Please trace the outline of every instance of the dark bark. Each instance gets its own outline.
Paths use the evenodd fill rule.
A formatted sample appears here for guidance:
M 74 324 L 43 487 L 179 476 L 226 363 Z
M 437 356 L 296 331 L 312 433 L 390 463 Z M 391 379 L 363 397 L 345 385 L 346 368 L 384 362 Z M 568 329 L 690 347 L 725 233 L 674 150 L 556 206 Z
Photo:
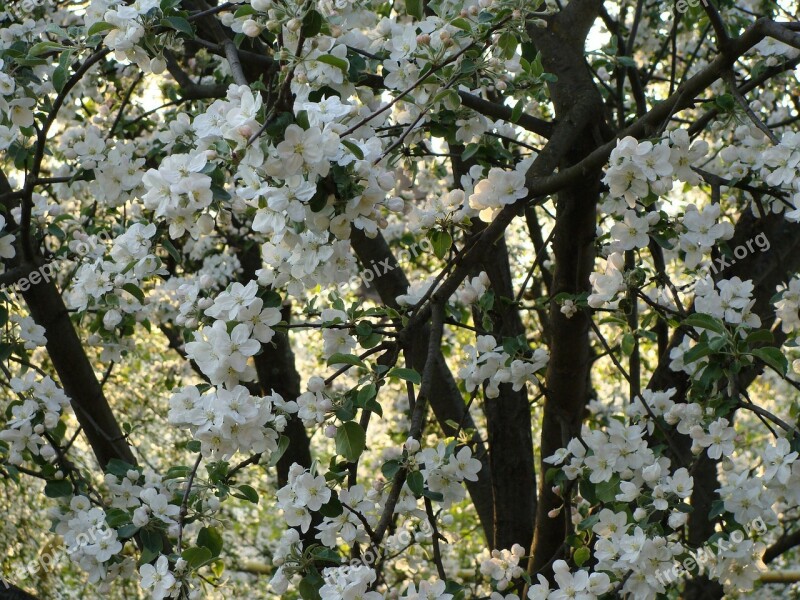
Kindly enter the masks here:
M 487 453 L 473 420 L 466 408 L 465 402 L 447 365 L 440 353 L 434 359 L 429 402 L 436 418 L 445 436 L 455 435 L 456 431 L 448 422 L 460 423 L 462 430 L 471 429 L 477 430 L 472 440 L 475 457 L 482 461 L 482 467 L 476 482 L 467 482 L 467 487 L 481 522 L 483 530 L 490 547 L 494 548 L 494 526 L 491 470 Z M 409 283 L 386 242 L 381 235 L 371 239 L 366 237 L 362 231 L 352 228 L 351 243 L 355 252 L 363 263 L 368 264 L 372 261 L 390 265 L 390 269 L 372 282 L 384 303 L 393 308 L 398 308 L 396 297 L 407 292 Z M 425 366 L 428 353 L 429 325 L 425 324 L 413 335 L 409 349 L 413 367 L 421 373 Z
M 560 165 L 562 169 L 578 164 L 602 143 L 601 129 L 603 104 L 583 59 L 583 47 L 588 28 L 597 16 L 601 3 L 594 1 L 572 2 L 554 21 L 548 29 L 535 38 L 546 70 L 559 78 L 550 87 L 557 117 L 572 125 L 573 142 Z M 589 375 L 592 363 L 589 335 L 591 314 L 580 311 L 569 319 L 564 315 L 559 304 L 551 301 L 549 315 L 550 337 L 550 360 L 546 375 L 540 454 L 542 460 L 550 456 L 580 432 L 585 406 L 591 392 Z M 578 294 L 590 289 L 589 276 L 593 269 L 596 214 L 601 171 L 596 168 L 586 171 L 583 178 L 558 192 L 553 250 L 555 265 L 550 292 L 552 297 L 562 293 Z M 554 519 L 548 515 L 565 501 L 555 494 L 545 475 L 548 465 L 542 461 L 540 468 L 540 481 L 535 534 L 532 551 L 532 570 L 551 576 L 551 561 L 560 553 L 571 524 L 570 509 L 562 510 Z
M 34 321 L 45 329 L 46 347 L 65 392 L 70 398 L 75 414 L 102 468 L 111 460 L 115 458 L 135 466 L 136 460 L 122 432 L 70 319 L 68 311 L 54 282 L 43 282 L 22 293 Z
M 494 509 L 494 546 L 500 548 L 510 548 L 516 543 L 528 548 L 532 542 L 536 508 L 536 482 L 529 401 L 526 386 L 515 392 L 510 384 L 501 384 L 497 398 L 484 398 L 484 409 L 486 417 Z M 505 337 L 525 336 L 525 330 L 516 305 L 512 303 L 515 296 L 511 280 L 508 251 L 505 241 L 502 237 L 483 258 L 482 265 L 488 276 L 495 295 L 494 307 L 490 314 L 493 324 L 492 333 L 499 342 Z
M 0 578 L 0 600 L 38 600 L 37 597 L 14 585 L 9 582 L 7 582 Z

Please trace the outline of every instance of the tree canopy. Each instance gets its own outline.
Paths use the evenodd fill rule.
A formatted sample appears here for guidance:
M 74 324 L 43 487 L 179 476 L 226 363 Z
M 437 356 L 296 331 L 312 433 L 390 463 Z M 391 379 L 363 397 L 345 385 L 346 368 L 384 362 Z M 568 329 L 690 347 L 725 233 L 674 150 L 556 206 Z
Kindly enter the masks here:
M 800 5 L 786 0 L 232 0 L 13 0 L 0 7 L 0 504 L 0 598 L 302 598 L 306 600 L 521 600 L 795 597 L 800 539 L 800 202 Z

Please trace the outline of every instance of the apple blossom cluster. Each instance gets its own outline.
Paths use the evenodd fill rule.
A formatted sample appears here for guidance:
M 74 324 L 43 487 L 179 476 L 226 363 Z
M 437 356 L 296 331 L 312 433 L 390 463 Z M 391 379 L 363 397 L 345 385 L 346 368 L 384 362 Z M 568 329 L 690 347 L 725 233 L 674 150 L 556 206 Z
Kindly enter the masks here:
M 732 456 L 734 431 L 724 418 L 707 420 L 698 404 L 675 404 L 671 399 L 675 389 L 662 392 L 647 391 L 627 407 L 626 414 L 630 420 L 626 424 L 611 418 L 605 430 L 583 428 L 581 435 L 545 461 L 552 464 L 563 464 L 563 473 L 567 480 L 581 480 L 581 492 L 584 498 L 573 510 L 573 520 L 581 530 L 589 529 L 596 537 L 592 553 L 595 560 L 594 573 L 580 571 L 569 573 L 565 564 L 555 571 L 560 590 L 573 589 L 597 597 L 610 589 L 609 573 L 615 580 L 625 582 L 620 592 L 633 594 L 637 598 L 653 598 L 667 590 L 663 582 L 652 573 L 668 572 L 677 558 L 688 550 L 678 536 L 687 521 L 686 505 L 695 484 L 685 466 L 672 470 L 670 459 L 652 452 L 644 433 L 653 434 L 653 418 L 662 418 L 683 433 L 689 433 L 694 441 L 693 453 L 706 449 L 711 459 Z M 730 512 L 738 524 L 766 514 L 770 521 L 776 519 L 771 507 L 789 488 L 797 452 L 791 452 L 787 440 L 779 439 L 774 447 L 768 447 L 765 457 L 764 475 L 775 482 L 769 485 L 745 471 L 736 475 L 718 490 L 725 509 Z M 717 553 L 715 562 L 701 566 L 729 589 L 750 590 L 759 575 L 758 564 L 763 545 L 749 540 Z M 540 579 L 538 586 L 532 586 L 529 598 L 567 598 L 548 588 L 546 580 Z M 598 496 L 603 507 L 590 516 L 580 510 L 593 506 L 585 499 L 590 490 Z M 669 529 L 663 530 L 660 516 L 665 510 Z M 777 486 L 776 494 L 768 491 Z
M 788 188 L 794 194 L 800 193 L 797 181 L 797 175 L 800 168 L 800 151 L 798 147 L 800 140 L 800 134 L 793 132 L 786 132 L 782 137 L 779 143 L 766 149 L 761 158 L 763 163 L 760 174 L 764 182 L 770 186 L 784 189 Z M 800 218 L 800 214 L 795 210 L 785 214 L 788 220 L 797 222 Z
M 525 571 L 524 566 L 520 566 L 520 561 L 524 559 L 526 553 L 524 548 L 516 543 L 510 550 L 502 549 L 503 550 L 495 549 L 490 552 L 486 551 L 489 556 L 480 561 L 480 573 L 494 582 L 498 590 L 504 591 L 512 581 L 518 579 Z
M 527 195 L 528 191 L 525 185 L 525 174 L 528 170 L 532 160 L 522 160 L 514 171 L 508 171 L 494 167 L 489 170 L 487 177 L 475 184 L 474 191 L 469 197 L 469 206 L 478 211 L 481 219 L 486 222 L 491 222 L 502 207 L 513 203 Z
M 44 437 L 45 432 L 52 430 L 58 425 L 62 414 L 69 404 L 69 399 L 50 377 L 39 378 L 34 372 L 29 371 L 20 377 L 13 377 L 9 382 L 11 390 L 16 394 L 18 401 L 11 404 L 8 419 L 0 432 L 0 440 L 8 445 L 8 455 L 6 459 L 11 464 L 20 465 L 24 462 L 26 452 L 54 462 L 57 456 L 55 450 Z
M 371 541 L 361 518 L 365 519 L 372 529 L 376 526 L 380 517 L 378 510 L 380 498 L 380 492 L 373 487 L 366 489 L 361 483 L 343 490 L 338 491 L 338 500 L 345 509 L 336 517 L 325 516 L 320 524 L 316 526 L 317 532 L 316 537 L 325 547 L 334 548 L 342 544 L 352 547 L 356 544 L 367 544 Z
M 110 29 L 103 40 L 104 45 L 114 52 L 115 59 L 120 63 L 133 62 L 144 72 L 160 73 L 164 71 L 165 65 L 163 58 L 151 58 L 142 43 L 145 35 L 145 26 L 152 26 L 154 12 L 158 11 L 160 4 L 159 0 L 138 0 L 128 5 L 112 0 L 93 0 L 91 9 L 87 13 L 86 26 L 90 27 L 101 22 L 107 23 Z M 101 13 L 104 8 L 108 9 Z
M 514 358 L 505 351 L 503 345 L 498 345 L 496 339 L 490 335 L 482 335 L 477 337 L 476 346 L 466 345 L 465 350 L 469 360 L 459 371 L 459 376 L 465 381 L 465 385 L 468 392 L 474 392 L 479 385 L 485 384 L 485 393 L 487 398 L 497 398 L 499 394 L 499 385 L 510 382 L 514 391 L 518 391 L 529 382 L 537 381 L 535 374 L 545 368 L 549 360 L 549 353 L 546 349 L 540 348 L 533 351 L 529 357 Z
M 278 449 L 278 440 L 287 423 L 287 416 L 298 409 L 294 401 L 286 402 L 280 395 L 275 393 L 262 397 L 254 396 L 243 386 L 237 385 L 230 388 L 219 387 L 214 391 L 201 392 L 196 386 L 188 386 L 177 390 L 170 399 L 169 422 L 175 425 L 189 428 L 194 438 L 200 442 L 202 455 L 217 460 L 228 460 L 238 452 L 253 454 L 260 453 L 268 455 Z
M 581 600 L 596 600 L 612 589 L 610 578 L 606 573 L 600 572 L 590 573 L 584 570 L 571 571 L 568 564 L 563 560 L 556 560 L 553 564 L 554 579 L 557 587 L 551 590 L 544 576 L 538 575 L 536 584 L 531 585 L 527 596 L 529 600 L 567 600 L 571 598 L 581 598 Z
M 296 400 L 298 407 L 298 416 L 303 422 L 304 426 L 311 427 L 325 423 L 331 412 L 334 406 L 332 401 L 324 391 L 325 387 L 324 380 L 318 376 L 312 376 L 307 383 L 307 391 L 301 394 Z
M 680 234 L 680 249 L 685 252 L 684 262 L 689 269 L 696 267 L 709 252 L 715 246 L 721 241 L 731 239 L 734 232 L 732 224 L 726 221 L 720 221 L 720 215 L 721 209 L 719 204 L 711 204 L 699 210 L 694 204 L 689 204 L 680 220 L 684 230 Z
M 788 283 L 779 290 L 780 294 L 780 299 L 775 303 L 776 313 L 776 317 L 780 320 L 783 333 L 792 333 L 800 329 L 800 279 L 793 277 Z
M 142 178 L 142 183 L 147 191 L 142 197 L 144 207 L 153 212 L 153 214 L 169 223 L 169 233 L 171 238 L 177 238 L 187 233 L 196 238 L 202 233 L 209 233 L 213 226 L 213 218 L 205 212 L 212 202 L 211 177 L 202 172 L 207 163 L 205 154 L 174 154 L 164 158 L 158 169 L 149 169 Z
M 108 562 L 118 555 L 123 550 L 123 543 L 119 540 L 117 531 L 107 525 L 105 511 L 101 508 L 93 505 L 87 496 L 76 495 L 69 501 L 69 505 L 53 511 L 55 522 L 55 532 L 62 536 L 70 554 L 70 558 L 79 564 L 88 573 L 90 582 L 96 582 L 109 576 Z
M 115 237 L 109 253 L 110 260 L 100 258 L 80 265 L 75 275 L 75 284 L 70 288 L 68 302 L 70 307 L 81 312 L 99 310 L 103 307 L 114 306 L 102 312 L 103 326 L 109 332 L 113 332 L 126 316 L 136 317 L 141 314 L 143 303 L 139 298 L 141 282 L 152 276 L 166 273 L 159 258 L 153 252 L 153 238 L 156 234 L 156 226 L 151 224 L 134 223 L 122 234 Z M 136 289 L 138 294 L 131 293 L 130 289 Z
M 362 598 L 366 600 L 383 600 L 385 596 L 380 593 L 368 590 L 372 583 L 377 579 L 377 575 L 371 567 L 364 565 L 326 568 L 322 573 L 326 583 L 321 588 L 319 593 L 322 600 L 338 600 L 342 598 Z
M 193 340 L 185 345 L 186 353 L 214 385 L 225 385 L 231 389 L 243 380 L 248 381 L 254 378 L 254 367 L 247 361 L 261 350 L 261 345 L 270 341 L 274 335 L 274 327 L 281 319 L 280 309 L 273 307 L 265 307 L 263 298 L 257 296 L 259 289 L 256 281 L 251 281 L 246 285 L 235 282 L 213 299 L 204 298 L 197 301 L 197 306 L 205 307 L 203 315 L 213 320 L 212 325 L 206 325 L 195 332 Z M 194 304 L 184 303 L 181 308 L 183 317 Z M 197 288 L 189 287 L 187 291 L 192 295 L 197 293 Z
M 699 177 L 690 168 L 708 153 L 708 144 L 701 140 L 691 144 L 686 130 L 673 130 L 668 137 L 655 144 L 646 140 L 641 142 L 630 136 L 620 139 L 609 157 L 609 165 L 603 180 L 608 186 L 611 199 L 623 199 L 630 209 L 634 209 L 639 202 L 647 198 L 650 193 L 660 196 L 672 189 L 674 178 L 692 184 L 698 183 Z M 617 203 L 610 201 L 602 206 L 607 213 L 620 214 L 625 209 Z
M 745 325 L 756 329 L 762 324 L 759 316 L 752 311 L 755 301 L 752 297 L 754 286 L 753 282 L 749 280 L 743 281 L 738 277 L 724 279 L 714 282 L 709 276 L 697 282 L 696 289 L 695 309 L 700 313 L 713 316 L 731 325 Z
M 161 600 L 164 598 L 176 597 L 180 591 L 180 584 L 173 573 L 170 570 L 169 560 L 166 556 L 160 555 L 154 564 L 143 564 L 139 569 L 141 588 L 150 592 L 150 596 L 152 600 Z
M 6 225 L 6 220 L 4 216 L 0 215 L 0 258 L 6 259 L 10 259 L 14 257 L 16 252 L 14 246 L 15 236 L 4 232 Z
M 421 470 L 425 484 L 428 490 L 443 497 L 440 501 L 445 508 L 465 498 L 466 492 L 463 485 L 464 481 L 477 481 L 477 474 L 481 468 L 481 462 L 472 456 L 470 447 L 464 446 L 457 450 L 450 444 L 440 441 L 435 448 L 424 448 L 411 457 L 414 463 L 421 466 Z M 406 443 L 406 447 L 411 451 L 415 444 L 412 437 Z
M 319 511 L 331 498 L 331 490 L 328 486 L 324 476 L 312 474 L 296 463 L 291 466 L 287 485 L 278 490 L 277 497 L 278 507 L 282 510 L 286 523 L 291 527 L 299 527 L 302 532 L 308 532 L 312 519 L 311 512 Z

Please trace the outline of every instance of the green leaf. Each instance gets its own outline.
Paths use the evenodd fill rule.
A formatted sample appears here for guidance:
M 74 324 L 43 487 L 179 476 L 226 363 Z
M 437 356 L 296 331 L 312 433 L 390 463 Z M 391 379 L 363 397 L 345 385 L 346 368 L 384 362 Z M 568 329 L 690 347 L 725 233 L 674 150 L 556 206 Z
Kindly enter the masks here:
M 620 477 L 615 473 L 608 482 L 600 482 L 596 485 L 595 489 L 598 499 L 603 502 L 608 503 L 614 501 L 618 492 Z
M 181 555 L 184 560 L 186 560 L 190 568 L 196 569 L 202 566 L 213 558 L 209 549 L 204 547 L 192 547 L 184 550 Z
M 73 490 L 72 484 L 67 480 L 53 480 L 46 483 L 44 490 L 46 496 L 50 498 L 57 498 L 71 495 Z
M 257 11 L 253 7 L 249 5 L 245 5 L 237 9 L 234 14 L 234 18 L 236 19 L 254 14 Z
M 320 508 L 320 514 L 325 517 L 333 518 L 337 517 L 343 513 L 344 509 L 342 504 L 336 496 L 332 496 L 330 500 Z
M 223 541 L 219 532 L 214 527 L 203 527 L 198 534 L 197 545 L 203 547 L 208 548 L 214 558 L 219 556 L 223 547 Z
M 722 111 L 731 111 L 735 105 L 735 101 L 734 97 L 730 94 L 726 93 L 716 98 L 714 102 Z
M 323 22 L 323 17 L 318 11 L 311 9 L 305 16 L 302 21 L 302 26 L 300 31 L 301 35 L 307 38 L 315 36 L 321 31 Z
M 67 82 L 68 76 L 66 68 L 60 66 L 55 68 L 52 75 L 52 80 L 53 86 L 56 92 L 60 93 L 64 88 Z
M 110 23 L 101 21 L 95 23 L 89 28 L 87 32 L 87 36 L 91 36 L 97 34 L 117 28 L 116 26 Z
M 189 21 L 181 17 L 172 16 L 170 17 L 166 17 L 160 21 L 161 25 L 175 30 L 185 34 L 191 38 L 195 38 L 195 33 Z
M 365 363 L 356 356 L 354 355 L 339 353 L 334 353 L 328 358 L 327 363 L 328 366 L 335 364 L 349 364 L 347 365 L 366 367 Z
M 626 356 L 630 356 L 633 352 L 635 345 L 635 340 L 634 336 L 630 333 L 626 333 L 623 337 L 621 341 L 621 350 Z
M 126 462 L 119 459 L 113 458 L 107 464 L 105 468 L 106 472 L 112 474 L 121 479 L 127 477 L 128 471 L 133 470 L 134 466 Z
M 366 446 L 366 433 L 359 423 L 351 421 L 341 424 L 336 433 L 335 440 L 336 452 L 350 462 L 356 462 Z
M 396 459 L 390 459 L 383 464 L 381 470 L 385 478 L 390 480 L 394 478 L 394 477 L 401 467 L 401 463 Z
M 138 532 L 140 528 L 132 524 L 127 524 L 117 529 L 118 537 L 123 540 L 132 538 Z
M 518 43 L 517 36 L 507 31 L 500 35 L 497 45 L 502 50 L 502 54 L 505 59 L 510 59 L 514 57 Z
M 106 522 L 109 527 L 116 529 L 123 525 L 127 524 L 131 522 L 131 517 L 128 511 L 117 508 L 111 508 L 106 513 Z
M 163 538 L 161 532 L 153 529 L 142 529 L 140 532 L 140 537 L 143 548 L 153 558 L 159 554 L 163 547 Z M 144 551 L 142 556 L 145 556 Z
M 575 551 L 573 555 L 573 559 L 576 565 L 576 566 L 580 567 L 588 561 L 590 557 L 590 551 L 588 547 L 583 546 Z
M 600 519 L 599 514 L 594 514 L 582 520 L 579 524 L 577 528 L 580 531 L 584 531 L 593 527 Z
M 421 377 L 417 370 L 405 368 L 392 368 L 387 374 L 388 377 L 395 377 L 412 383 L 417 385 L 421 385 Z
M 144 294 L 139 287 L 132 283 L 127 283 L 123 285 L 123 289 L 128 292 L 136 298 L 140 303 L 144 304 L 145 298 Z
M 788 361 L 786 357 L 778 348 L 772 347 L 765 347 L 757 349 L 751 351 L 751 354 L 757 357 L 781 375 L 786 375 L 788 368 Z
M 358 160 L 363 160 L 364 156 L 363 152 L 359 146 L 353 142 L 346 140 L 341 140 L 342 144 L 349 149 Z
M 747 335 L 745 340 L 747 344 L 766 343 L 774 343 L 774 337 L 772 333 L 768 330 L 764 329 L 759 329 L 761 330 L 756 330 Z
M 695 361 L 710 354 L 714 351 L 707 343 L 701 342 L 688 351 L 684 353 L 683 360 L 686 365 Z
M 28 51 L 28 56 L 35 57 L 51 52 L 63 50 L 67 48 L 61 44 L 55 42 L 45 41 L 34 44 Z
M 168 238 L 164 238 L 161 243 L 163 247 L 174 260 L 179 264 L 181 263 L 181 255 L 173 244 Z
M 413 17 L 417 20 L 422 20 L 424 16 L 423 0 L 406 0 L 406 10 L 407 14 Z
M 406 482 L 409 488 L 413 494 L 417 497 L 421 497 L 424 492 L 424 478 L 421 471 L 412 471 L 408 476 Z
M 709 315 L 698 313 L 694 313 L 686 318 L 683 322 L 683 325 L 703 329 L 707 329 L 715 332 L 721 334 L 725 333 L 725 327 L 719 320 Z
M 288 448 L 290 441 L 288 437 L 284 435 L 281 435 L 278 444 L 278 449 L 270 455 L 270 459 L 267 465 L 271 467 L 276 465 Z
M 368 401 L 375 397 L 376 393 L 376 386 L 373 384 L 369 384 L 363 387 L 358 393 L 356 399 L 356 405 L 362 408 L 366 407 Z
M 191 472 L 191 468 L 187 466 L 174 466 L 169 468 L 167 472 L 164 476 L 164 479 L 176 479 L 181 478 L 188 477 Z
M 245 499 L 254 504 L 258 504 L 259 500 L 259 496 L 257 491 L 252 487 L 248 485 L 244 484 L 236 487 L 241 494 L 241 498 Z M 239 497 L 237 494 L 233 494 L 234 496 Z
M 308 576 L 301 580 L 298 586 L 298 590 L 303 600 L 322 600 L 318 590 L 322 587 L 321 578 L 318 582 L 316 577 Z
M 465 148 L 461 155 L 461 161 L 467 161 L 471 158 L 477 153 L 480 148 L 480 145 L 476 143 L 469 143 Z
M 434 249 L 434 253 L 437 258 L 442 259 L 446 256 L 452 245 L 453 241 L 451 235 L 445 231 L 437 231 L 430 232 L 429 237 Z
M 349 66 L 347 60 L 328 54 L 318 56 L 315 60 L 338 68 L 345 73 L 347 73 Z

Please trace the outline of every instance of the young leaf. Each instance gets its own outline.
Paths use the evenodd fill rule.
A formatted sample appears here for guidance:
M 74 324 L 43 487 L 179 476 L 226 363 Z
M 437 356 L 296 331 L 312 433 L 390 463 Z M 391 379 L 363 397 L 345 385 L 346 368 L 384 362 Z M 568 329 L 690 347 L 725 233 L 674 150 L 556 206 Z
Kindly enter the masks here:
M 387 373 L 387 377 L 395 377 L 412 383 L 417 385 L 421 385 L 421 378 L 420 374 L 416 371 L 412 369 L 402 368 L 394 368 Z
M 778 348 L 772 347 L 765 347 L 752 350 L 751 354 L 757 357 L 781 375 L 786 375 L 788 368 L 788 361 L 786 357 Z
M 356 422 L 350 421 L 341 425 L 336 432 L 335 443 L 337 453 L 342 456 L 350 462 L 356 462 L 363 451 L 366 443 L 366 434 L 363 428 Z

